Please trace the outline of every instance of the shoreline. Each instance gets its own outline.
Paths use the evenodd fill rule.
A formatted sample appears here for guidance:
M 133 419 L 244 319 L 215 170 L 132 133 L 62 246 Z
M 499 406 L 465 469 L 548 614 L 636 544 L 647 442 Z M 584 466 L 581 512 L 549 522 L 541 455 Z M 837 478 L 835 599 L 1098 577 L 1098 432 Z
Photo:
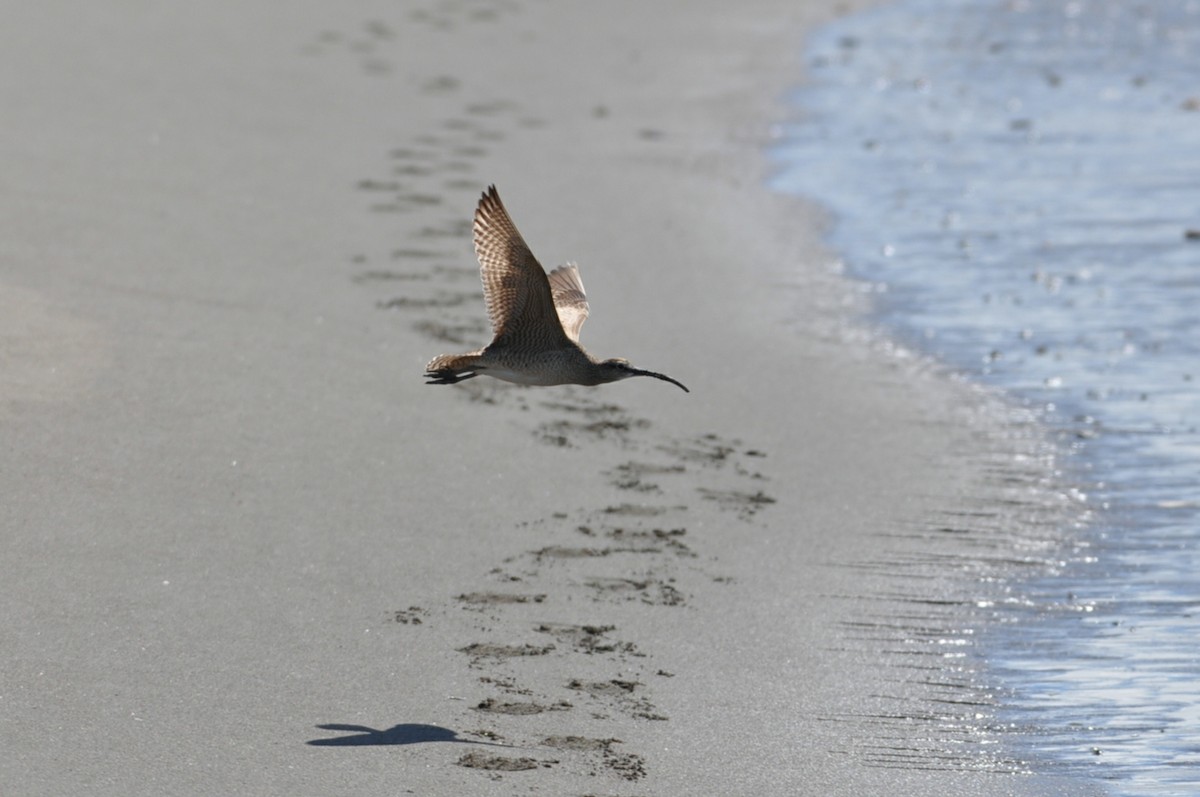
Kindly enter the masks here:
M 1136 17 L 1130 8 L 1087 9 L 1066 24 L 1053 5 L 902 3 L 832 23 L 813 36 L 811 62 L 824 74 L 797 97 L 814 123 L 792 127 L 781 153 L 787 169 L 776 183 L 826 198 L 842 220 L 830 238 L 848 253 L 849 270 L 887 291 L 874 318 L 889 333 L 1028 408 L 1061 452 L 1045 485 L 1077 506 L 1060 522 L 1062 545 L 1030 523 L 1029 537 L 1044 537 L 1046 545 L 1013 545 L 1021 573 L 1005 579 L 1008 593 L 976 636 L 1003 695 L 996 718 L 1016 754 L 1039 769 L 1104 783 L 1115 792 L 1187 790 L 1195 773 L 1179 763 L 1196 747 L 1186 715 L 1193 692 L 1178 663 L 1189 660 L 1190 616 L 1176 608 L 1190 601 L 1195 563 L 1184 553 L 1198 517 L 1176 475 L 1197 459 L 1190 367 L 1195 360 L 1188 288 L 1188 218 L 1173 192 L 1187 180 L 1153 170 L 1173 152 L 1189 151 L 1189 47 L 1200 39 L 1194 12 L 1170 2 Z M 1022 135 L 996 136 L 1011 120 L 1003 98 L 1019 98 Z M 959 44 L 984 38 L 997 43 L 997 57 L 979 60 Z M 1107 93 L 1133 73 L 1157 92 Z M 1166 48 L 1143 37 L 1148 29 L 1173 31 Z M 1131 207 L 1114 228 L 1108 210 Z M 1120 169 L 1103 168 L 1120 152 Z
M 837 336 L 855 289 L 824 267 L 819 210 L 765 189 L 763 96 L 780 97 L 800 61 L 801 32 L 835 10 L 762 1 L 750 12 L 707 2 L 669 18 L 634 2 L 600 19 L 583 5 L 507 6 L 483 15 L 449 2 L 402 13 L 385 3 L 364 3 L 359 19 L 315 3 L 278 22 L 268 6 L 212 5 L 195 17 L 109 18 L 63 31 L 52 12 L 34 11 L 5 51 L 40 67 L 42 85 L 2 84 L 21 160 L 5 205 L 24 237 L 8 246 L 12 280 L 72 334 L 43 357 L 74 369 L 67 388 L 6 396 L 13 468 L 5 468 L 15 540 L 0 592 L 16 614 L 4 638 L 11 680 L 0 783 L 27 793 L 173 791 L 495 793 L 863 793 L 1090 794 L 1087 787 L 1011 773 L 880 765 L 878 719 L 901 705 L 918 717 L 931 697 L 921 679 L 898 676 L 914 653 L 862 628 L 904 614 L 886 600 L 894 584 L 947 583 L 922 553 L 939 512 L 979 509 L 987 462 L 969 454 L 993 422 L 960 402 L 971 390 Z M 474 380 L 452 389 L 424 386 L 418 375 L 429 356 L 478 344 L 488 334 L 467 232 L 477 192 L 493 181 L 543 265 L 578 259 L 593 308 L 583 339 L 592 351 L 672 374 L 693 389 L 687 397 L 656 383 L 533 391 Z M 899 745 L 921 747 L 931 725 L 910 723 Z M 78 108 L 91 125 L 72 125 L 60 108 Z

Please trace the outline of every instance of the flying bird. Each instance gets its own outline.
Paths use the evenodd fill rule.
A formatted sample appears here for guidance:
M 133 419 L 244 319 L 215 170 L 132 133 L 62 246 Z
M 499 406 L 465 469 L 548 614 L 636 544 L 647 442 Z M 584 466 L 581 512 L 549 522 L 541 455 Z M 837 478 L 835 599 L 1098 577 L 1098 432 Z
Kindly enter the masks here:
M 486 307 L 494 333 L 493 341 L 483 349 L 467 353 L 434 357 L 426 367 L 427 384 L 453 384 L 482 374 L 517 384 L 543 386 L 574 384 L 593 386 L 638 376 L 651 377 L 671 383 L 688 392 L 683 384 L 663 374 L 633 367 L 623 358 L 597 359 L 579 345 L 579 333 L 590 312 L 577 264 L 569 263 L 546 273 L 517 230 L 493 185 L 481 196 L 473 222 L 474 247 L 479 260 Z

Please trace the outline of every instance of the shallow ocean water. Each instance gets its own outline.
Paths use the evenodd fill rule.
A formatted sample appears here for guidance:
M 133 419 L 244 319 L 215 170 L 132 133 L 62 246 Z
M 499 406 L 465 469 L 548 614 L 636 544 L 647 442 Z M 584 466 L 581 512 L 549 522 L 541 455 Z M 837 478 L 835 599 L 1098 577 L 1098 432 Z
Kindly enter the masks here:
M 851 275 L 872 286 L 878 321 L 889 334 L 1038 411 L 1068 454 L 1074 491 L 1085 503 L 1090 521 L 1070 553 L 1001 606 L 981 645 L 1004 698 L 996 719 L 1010 746 L 1034 770 L 1103 778 L 1114 794 L 1200 794 L 1200 0 L 903 0 L 836 22 L 818 31 L 807 44 L 808 83 L 794 98 L 800 114 L 773 153 L 779 169 L 772 188 L 815 198 L 834 215 L 829 240 Z

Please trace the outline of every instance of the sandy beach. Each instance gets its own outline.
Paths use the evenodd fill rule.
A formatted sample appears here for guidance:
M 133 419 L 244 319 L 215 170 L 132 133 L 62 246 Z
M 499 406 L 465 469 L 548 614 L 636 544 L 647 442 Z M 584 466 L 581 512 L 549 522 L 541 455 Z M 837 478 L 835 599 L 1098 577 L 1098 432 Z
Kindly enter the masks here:
M 6 175 L 0 195 L 0 417 L 4 555 L 0 560 L 0 794 L 208 794 L 633 795 L 1100 794 L 1088 785 L 1042 778 L 1004 759 L 977 725 L 992 700 L 970 652 L 950 660 L 944 650 L 978 585 L 972 555 L 1017 543 L 1015 531 L 977 522 L 961 535 L 938 533 L 1045 478 L 1037 434 L 1000 426 L 990 399 L 853 331 L 862 300 L 820 245 L 821 211 L 765 190 L 766 150 L 788 86 L 801 77 L 803 33 L 856 3 L 755 1 L 747 4 L 382 2 L 278 4 L 225 1 L 143 8 L 49 3 L 23 5 L 0 31 L 0 95 Z M 578 261 L 592 307 L 582 341 L 592 352 L 672 375 L 692 393 L 646 378 L 598 388 L 521 388 L 482 378 L 449 387 L 425 385 L 420 374 L 431 356 L 481 346 L 490 336 L 469 234 L 478 194 L 493 182 L 543 266 Z M 1056 511 L 1029 498 L 1029 516 Z

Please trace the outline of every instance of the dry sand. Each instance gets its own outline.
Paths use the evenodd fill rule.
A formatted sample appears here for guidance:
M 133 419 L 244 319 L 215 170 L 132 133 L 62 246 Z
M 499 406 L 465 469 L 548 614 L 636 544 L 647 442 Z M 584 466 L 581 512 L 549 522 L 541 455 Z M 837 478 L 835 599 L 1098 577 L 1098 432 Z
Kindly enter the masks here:
M 763 191 L 765 136 L 788 82 L 799 75 L 802 32 L 837 11 L 834 3 L 461 2 L 267 3 L 223 0 L 201 4 L 26 4 L 9 9 L 0 36 L 0 108 L 4 108 L 0 323 L 3 557 L 0 561 L 0 794 L 71 794 L 1066 794 L 1086 791 L 1023 774 L 983 745 L 969 717 L 989 711 L 970 660 L 956 669 L 933 644 L 953 639 L 962 614 L 940 615 L 936 597 L 974 588 L 937 570 L 945 513 L 987 508 L 989 458 L 1035 442 L 998 438 L 971 391 L 840 334 L 853 291 L 831 274 L 814 210 Z M 493 181 L 544 265 L 578 259 L 594 310 L 583 337 L 590 350 L 678 377 L 692 394 L 647 378 L 599 388 L 521 389 L 480 378 L 454 387 L 425 387 L 420 372 L 430 356 L 483 344 L 488 334 L 468 232 L 476 196 Z

